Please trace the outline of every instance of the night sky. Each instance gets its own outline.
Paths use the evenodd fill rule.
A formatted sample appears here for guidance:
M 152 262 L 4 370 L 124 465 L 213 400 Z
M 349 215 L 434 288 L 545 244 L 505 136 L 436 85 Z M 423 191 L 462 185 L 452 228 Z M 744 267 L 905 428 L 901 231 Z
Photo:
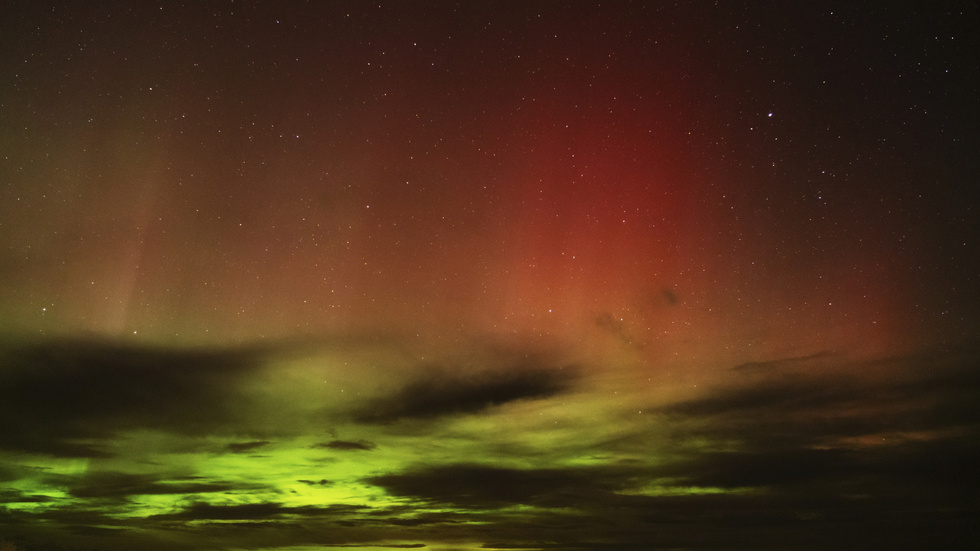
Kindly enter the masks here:
M 7 2 L 0 5 L 0 551 L 121 551 L 381 549 L 969 549 L 980 540 L 980 60 L 975 2 L 221 2 Z

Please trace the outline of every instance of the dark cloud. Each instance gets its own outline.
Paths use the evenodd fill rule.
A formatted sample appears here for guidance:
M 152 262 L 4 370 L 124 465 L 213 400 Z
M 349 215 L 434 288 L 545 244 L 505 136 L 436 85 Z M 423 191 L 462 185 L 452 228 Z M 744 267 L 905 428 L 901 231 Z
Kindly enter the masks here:
M 842 380 L 831 383 L 827 381 L 791 379 L 792 380 L 768 380 L 746 386 L 733 387 L 725 387 L 707 395 L 681 403 L 674 404 L 661 409 L 668 413 L 691 417 L 701 417 L 723 415 L 763 413 L 790 410 L 799 411 L 845 404 L 861 398 L 865 389 Z
M 176 513 L 156 515 L 151 518 L 175 520 L 253 520 L 275 518 L 287 514 L 290 508 L 286 507 L 279 503 L 266 503 L 231 505 L 214 505 L 206 503 L 195 503 Z
M 866 518 L 881 516 L 891 522 L 894 506 L 952 523 L 976 510 L 976 496 L 980 491 L 980 420 L 980 366 L 973 355 L 934 354 L 890 359 L 886 362 L 841 364 L 837 370 L 818 375 L 799 368 L 827 358 L 816 356 L 740 367 L 736 372 L 757 371 L 766 376 L 746 378 L 737 386 L 718 386 L 700 397 L 660 408 L 667 421 L 694 446 L 679 453 L 681 458 L 661 466 L 655 474 L 695 486 L 732 489 L 746 488 L 788 498 L 838 498 L 842 496 L 862 496 L 861 509 Z M 704 442 L 715 442 L 716 449 L 704 449 Z M 824 516 L 830 514 L 823 506 L 815 508 Z M 678 442 L 677 451 L 686 449 L 683 442 Z
M 269 351 L 249 348 L 222 350 L 199 349 L 176 350 L 129 346 L 100 341 L 60 341 L 0 350 L 0 430 L 4 435 L 0 449 L 41 453 L 65 457 L 103 457 L 108 454 L 91 440 L 110 436 L 117 430 L 144 427 L 184 433 L 202 433 L 226 423 L 234 414 L 232 395 L 236 382 L 262 365 Z
M 270 443 L 269 441 L 254 441 L 230 443 L 227 447 L 228 451 L 234 453 L 246 453 L 265 446 Z
M 345 451 L 370 451 L 376 449 L 376 444 L 364 440 L 357 441 L 331 440 L 333 441 L 318 444 L 314 447 Z
M 412 380 L 397 391 L 374 400 L 359 410 L 355 417 L 356 421 L 363 423 L 390 423 L 402 419 L 428 419 L 446 415 L 476 413 L 491 407 L 519 400 L 548 398 L 567 390 L 576 376 L 576 369 L 546 364 L 532 357 L 520 363 L 493 370 L 469 371 L 458 369 L 424 369 L 421 376 Z
M 829 439 L 857 437 L 885 432 L 933 432 L 980 425 L 980 412 L 974 405 L 980 401 L 980 364 L 974 356 L 931 355 L 891 359 L 884 366 L 861 363 L 844 364 L 829 374 L 824 368 L 812 374 L 804 368 L 811 362 L 827 359 L 823 354 L 801 358 L 738 366 L 736 373 L 757 372 L 733 384 L 714 387 L 700 397 L 656 408 L 676 422 L 687 423 L 695 430 L 711 433 L 718 437 L 735 435 L 744 442 L 754 442 L 771 446 L 826 444 Z M 871 369 L 878 370 L 871 376 L 864 376 Z
M 51 496 L 33 494 L 16 490 L 0 490 L 0 503 L 10 504 L 15 503 L 44 503 L 52 500 Z
M 275 519 L 285 517 L 341 517 L 370 510 L 370 507 L 354 505 L 334 505 L 323 507 L 307 506 L 289 507 L 277 502 L 231 505 L 217 505 L 201 502 L 196 502 L 175 513 L 156 515 L 149 518 L 164 520 L 192 520 L 197 521 L 220 520 L 260 520 Z
M 574 503 L 588 496 L 622 489 L 630 486 L 636 479 L 637 472 L 633 470 L 605 467 L 538 469 L 513 469 L 471 464 L 454 464 L 368 478 L 369 483 L 382 487 L 391 495 L 416 498 L 423 501 L 471 509 L 492 509 L 521 504 L 547 504 L 552 505 Z
M 105 472 L 90 472 L 78 478 L 66 478 L 59 483 L 67 487 L 70 495 L 80 498 L 126 499 L 138 495 L 170 495 L 226 492 L 234 490 L 256 489 L 255 485 L 217 481 L 206 481 L 195 477 L 169 478 L 154 474 L 138 474 L 110 471 Z
M 298 482 L 312 486 L 327 486 L 333 484 L 331 481 L 324 479 L 317 481 L 305 479 L 299 479 Z
M 691 486 L 732 488 L 751 487 L 780 487 L 803 482 L 812 483 L 840 476 L 863 476 L 867 474 L 865 466 L 861 465 L 860 458 L 855 452 L 839 450 L 805 449 L 735 452 L 715 452 L 703 453 L 680 464 L 676 472 L 671 473 Z
M 847 487 L 837 480 L 853 459 L 847 457 L 781 453 L 788 465 L 772 475 L 764 471 L 778 467 L 779 457 L 737 457 L 720 454 L 705 460 L 704 464 L 688 463 L 689 473 L 702 469 L 701 483 L 712 477 L 735 485 L 761 484 L 740 493 L 645 495 L 640 488 L 658 480 L 656 473 L 643 469 L 607 467 L 539 469 L 510 469 L 465 464 L 421 469 L 369 479 L 394 496 L 411 500 L 419 508 L 436 507 L 454 511 L 431 518 L 422 515 L 390 519 L 386 522 L 438 533 L 442 538 L 465 535 L 485 542 L 485 548 L 582 549 L 641 549 L 666 548 L 719 549 L 822 549 L 836 543 L 835 549 L 860 549 L 884 542 L 891 548 L 919 548 L 933 536 L 928 528 L 938 521 L 948 529 L 942 540 L 963 543 L 976 533 L 964 502 L 956 511 L 935 511 L 935 502 L 901 494 L 903 486 L 889 493 L 848 493 L 855 489 L 884 491 L 872 485 Z M 828 486 L 817 490 L 792 469 L 802 468 Z M 874 479 L 867 471 L 858 470 L 855 478 Z M 663 485 L 678 483 L 666 471 Z M 738 464 L 727 468 L 725 460 L 736 460 Z M 829 466 L 817 465 L 827 459 Z
M 633 339 L 628 330 L 624 321 L 607 312 L 599 315 L 595 318 L 595 326 L 626 344 L 633 345 Z
M 825 351 L 809 355 L 758 362 L 748 362 L 734 366 L 732 371 L 755 372 L 767 372 L 781 369 L 792 366 L 798 366 L 816 361 L 833 357 L 831 353 Z

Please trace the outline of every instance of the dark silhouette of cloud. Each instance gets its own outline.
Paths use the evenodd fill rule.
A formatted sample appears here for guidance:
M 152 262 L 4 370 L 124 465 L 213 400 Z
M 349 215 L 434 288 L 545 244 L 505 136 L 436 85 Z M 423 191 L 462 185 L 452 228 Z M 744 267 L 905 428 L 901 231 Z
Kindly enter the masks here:
M 662 466 L 657 475 L 676 478 L 694 486 L 765 489 L 770 495 L 803 496 L 875 496 L 886 501 L 869 500 L 864 504 L 867 515 L 883 514 L 889 507 L 901 506 L 926 513 L 932 501 L 945 504 L 944 516 L 949 522 L 975 508 L 975 497 L 980 491 L 980 474 L 974 466 L 980 463 L 980 414 L 975 405 L 980 402 L 980 364 L 973 355 L 937 354 L 888 359 L 884 364 L 890 376 L 863 376 L 865 371 L 883 366 L 854 362 L 831 374 L 810 374 L 804 369 L 782 377 L 782 370 L 811 362 L 817 356 L 753 365 L 750 370 L 766 372 L 766 377 L 751 377 L 738 386 L 719 386 L 696 398 L 660 408 L 666 420 L 689 437 L 725 443 L 722 450 L 692 450 L 675 462 Z
M 10 504 L 15 503 L 44 503 L 52 500 L 51 496 L 33 494 L 28 492 L 24 492 L 17 490 L 0 490 L 0 503 Z
M 373 450 L 377 447 L 374 443 L 366 441 L 355 441 L 333 440 L 329 442 L 317 444 L 315 447 L 344 451 L 369 451 Z
M 297 481 L 310 486 L 327 486 L 333 484 L 331 481 L 324 479 L 317 481 L 305 479 L 301 479 Z
M 269 441 L 254 441 L 230 443 L 227 447 L 228 451 L 235 453 L 246 453 L 265 446 L 269 444 Z
M 79 498 L 93 498 L 126 499 L 138 495 L 169 495 L 215 493 L 239 490 L 256 490 L 259 486 L 242 482 L 210 481 L 192 477 L 169 478 L 155 474 L 138 474 L 110 471 L 104 472 L 89 472 L 80 477 L 62 480 L 61 484 L 67 487 L 69 495 Z
M 980 411 L 973 405 L 980 401 L 980 363 L 972 356 L 935 355 L 889 359 L 889 377 L 864 377 L 863 372 L 875 366 L 854 363 L 832 374 L 824 374 L 822 369 L 811 375 L 801 369 L 784 375 L 780 370 L 792 364 L 802 364 L 824 356 L 819 355 L 752 365 L 751 370 L 767 372 L 765 377 L 749 377 L 739 384 L 719 386 L 696 398 L 656 408 L 676 421 L 701 425 L 701 430 L 717 435 L 737 433 L 743 440 L 771 444 L 781 438 L 784 444 L 811 445 L 833 438 L 852 437 L 890 431 L 940 431 L 980 424 Z M 745 366 L 739 366 L 738 372 L 745 372 Z
M 834 357 L 831 353 L 825 351 L 809 355 L 787 358 L 783 358 L 775 360 L 755 362 L 748 362 L 734 366 L 732 371 L 755 372 L 767 372 L 786 368 L 792 366 L 799 366 L 807 363 Z
M 152 518 L 176 520 L 254 520 L 275 518 L 289 513 L 296 508 L 286 507 L 279 503 L 265 503 L 230 505 L 215 505 L 199 502 L 191 505 L 176 513 L 157 515 Z
M 255 348 L 229 349 L 173 350 L 123 345 L 101 341 L 51 341 L 48 343 L 0 350 L 0 434 L 0 449 L 47 454 L 64 457 L 106 457 L 107 453 L 95 443 L 83 443 L 79 441 L 110 437 L 117 430 L 143 427 L 187 434 L 204 433 L 221 426 L 234 417 L 233 392 L 237 381 L 262 366 L 269 351 Z
M 866 469 L 855 452 L 838 450 L 805 449 L 735 452 L 711 452 L 702 454 L 681 464 L 675 474 L 693 486 L 732 488 L 753 487 L 772 487 L 790 485 L 803 482 L 812 483 L 838 476 L 860 476 L 866 474 Z
M 519 400 L 549 398 L 569 389 L 578 372 L 573 367 L 545 364 L 534 358 L 528 358 L 522 363 L 497 369 L 474 372 L 449 369 L 420 369 L 422 375 L 410 381 L 397 391 L 373 400 L 362 408 L 355 416 L 355 420 L 360 423 L 381 424 L 391 423 L 403 419 L 430 419 L 446 415 L 476 413 L 492 407 Z
M 311 506 L 298 506 L 290 507 L 277 502 L 271 502 L 231 505 L 217 505 L 201 502 L 196 502 L 174 513 L 155 515 L 149 518 L 164 520 L 193 520 L 197 521 L 230 520 L 262 520 L 286 517 L 340 517 L 353 514 L 358 514 L 371 509 L 367 506 L 353 505 L 332 505 L 323 507 Z
M 636 470 L 606 467 L 559 468 L 551 469 L 513 469 L 474 464 L 453 464 L 373 477 L 365 481 L 383 488 L 390 494 L 401 497 L 412 497 L 423 501 L 473 509 L 492 509 L 522 504 L 570 505 L 589 495 L 611 492 L 629 487 L 637 475 Z
M 626 324 L 620 319 L 614 316 L 610 313 L 606 312 L 599 315 L 595 318 L 595 325 L 600 329 L 626 344 L 633 345 L 633 340 L 626 327 Z

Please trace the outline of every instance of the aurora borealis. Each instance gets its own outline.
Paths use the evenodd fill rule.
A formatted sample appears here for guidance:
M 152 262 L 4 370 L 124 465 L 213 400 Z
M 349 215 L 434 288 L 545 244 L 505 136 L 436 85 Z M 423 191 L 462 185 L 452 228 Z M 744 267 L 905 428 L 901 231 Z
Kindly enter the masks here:
M 12 1 L 0 8 L 0 551 L 60 550 L 575 549 L 955 549 L 980 541 L 980 341 L 980 236 L 977 187 L 980 84 L 973 3 L 572 2 L 356 2 L 58 3 Z

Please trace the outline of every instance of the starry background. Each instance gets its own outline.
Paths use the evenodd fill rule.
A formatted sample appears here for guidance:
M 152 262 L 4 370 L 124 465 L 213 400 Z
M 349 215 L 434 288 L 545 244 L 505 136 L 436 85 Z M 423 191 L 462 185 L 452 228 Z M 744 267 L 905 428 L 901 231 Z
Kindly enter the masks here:
M 236 2 L 83 4 L 12 1 L 0 8 L 0 399 L 0 544 L 12 549 L 317 549 L 329 546 L 546 549 L 863 547 L 882 538 L 897 547 L 975 541 L 977 435 L 980 244 L 977 137 L 980 120 L 977 8 L 970 2 L 820 2 L 798 7 L 769 2 L 477 3 Z

